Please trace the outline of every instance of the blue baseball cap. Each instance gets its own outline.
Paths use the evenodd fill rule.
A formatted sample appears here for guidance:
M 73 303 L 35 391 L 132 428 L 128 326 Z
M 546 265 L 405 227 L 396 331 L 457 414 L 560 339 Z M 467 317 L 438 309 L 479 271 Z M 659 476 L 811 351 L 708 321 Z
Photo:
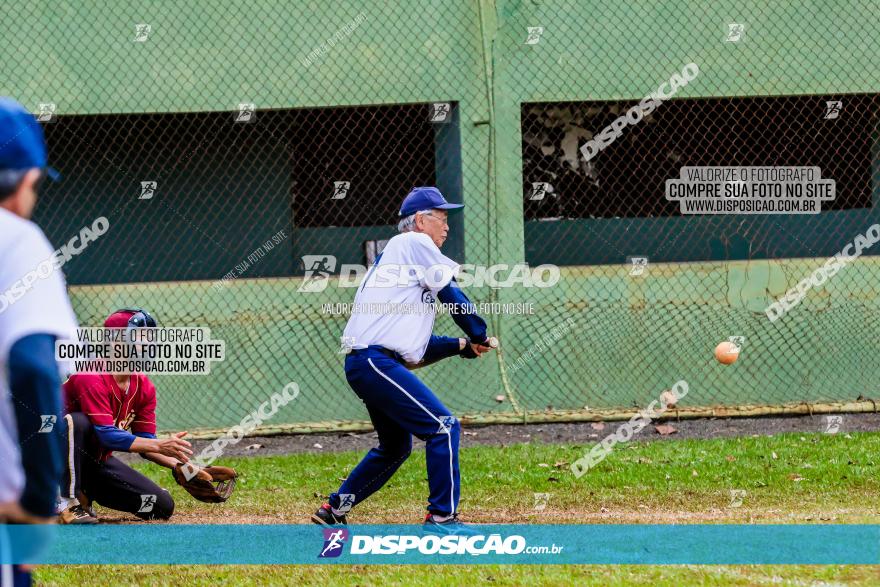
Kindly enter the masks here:
M 60 177 L 57 171 L 47 166 L 47 154 L 42 127 L 37 121 L 34 115 L 26 110 L 21 104 L 9 97 L 0 97 L 0 186 L 15 185 L 28 170 L 35 168 L 43 169 L 51 179 L 56 180 Z
M 448 202 L 436 187 L 416 187 L 407 195 L 402 204 L 399 214 L 401 216 L 408 216 L 420 211 L 435 209 L 450 210 L 463 208 L 464 204 L 453 204 Z

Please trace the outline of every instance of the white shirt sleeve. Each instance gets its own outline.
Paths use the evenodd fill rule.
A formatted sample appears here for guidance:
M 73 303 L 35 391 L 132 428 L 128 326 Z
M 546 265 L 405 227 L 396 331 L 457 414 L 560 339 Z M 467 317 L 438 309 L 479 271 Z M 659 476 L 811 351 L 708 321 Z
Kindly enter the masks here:
M 53 263 L 53 249 L 43 233 L 36 225 L 28 222 L 9 248 L 0 254 L 0 357 L 6 357 L 15 342 L 26 336 L 39 333 L 51 334 L 59 338 L 75 338 L 77 323 L 67 293 L 63 273 Z
M 427 288 L 436 293 L 450 283 L 452 279 L 458 275 L 460 267 L 456 262 L 442 254 L 440 250 L 427 234 L 421 233 L 411 233 L 410 260 L 417 269 L 419 282 L 422 287 Z

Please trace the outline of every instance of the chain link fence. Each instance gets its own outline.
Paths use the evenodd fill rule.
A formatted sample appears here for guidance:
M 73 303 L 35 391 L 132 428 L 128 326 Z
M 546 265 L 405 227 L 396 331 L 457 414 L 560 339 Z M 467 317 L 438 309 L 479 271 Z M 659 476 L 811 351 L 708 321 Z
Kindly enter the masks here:
M 517 263 L 528 263 L 536 285 L 466 287 L 501 340 L 501 351 L 479 361 L 450 360 L 418 372 L 455 413 L 472 422 L 591 419 L 644 406 L 681 378 L 691 385 L 681 409 L 732 411 L 748 406 L 861 410 L 858 400 L 875 396 L 878 315 L 876 250 L 869 248 L 778 320 L 770 320 L 764 310 L 879 220 L 872 204 L 878 193 L 878 15 L 870 2 L 792 5 L 689 2 L 615 4 L 604 2 L 339 2 L 331 6 L 194 2 L 170 15 L 125 0 L 105 9 L 62 3 L 28 5 L 23 25 L 2 35 L 8 58 L 0 92 L 20 100 L 44 122 L 51 163 L 63 173 L 62 183 L 43 185 L 35 219 L 58 247 L 102 215 L 111 228 L 63 267 L 80 324 L 95 327 L 116 307 L 147 307 L 165 326 L 206 326 L 225 343 L 228 357 L 206 376 L 156 376 L 160 429 L 218 430 L 235 424 L 288 382 L 298 382 L 302 393 L 265 425 L 265 432 L 360 428 L 368 414 L 345 383 L 339 342 L 358 278 L 353 265 L 367 265 L 395 233 L 399 204 L 413 186 L 434 185 L 466 210 L 451 216 L 447 256 L 476 267 L 507 266 L 494 275 L 503 282 Z M 836 196 L 817 214 L 686 214 L 664 192 L 685 166 L 810 166 L 836 182 Z M 713 348 L 731 336 L 742 337 L 742 358 L 728 367 L 714 361 Z M 626 115 L 658 90 L 666 95 L 645 115 Z M 559 267 L 559 280 L 551 287 L 537 287 L 548 274 L 539 265 Z M 455 335 L 452 319 L 440 315 L 434 331 Z M 699 72 L 679 84 L 688 63 Z

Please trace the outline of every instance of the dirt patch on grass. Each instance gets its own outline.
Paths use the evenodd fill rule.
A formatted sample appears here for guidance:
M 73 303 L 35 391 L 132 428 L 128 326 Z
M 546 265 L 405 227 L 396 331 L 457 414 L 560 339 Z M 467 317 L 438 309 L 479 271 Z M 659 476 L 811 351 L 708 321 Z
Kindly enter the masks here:
M 650 508 L 633 510 L 624 508 L 601 508 L 597 511 L 573 511 L 548 508 L 540 513 L 528 508 L 522 511 L 499 509 L 468 512 L 466 522 L 481 524 L 692 524 L 715 523 L 738 524 L 769 523 L 859 523 L 867 519 L 877 519 L 878 512 L 869 508 L 861 510 L 827 508 L 820 511 L 808 511 L 793 512 L 783 509 L 741 508 L 712 508 L 702 511 L 663 510 Z M 229 508 L 214 512 L 176 512 L 170 521 L 142 521 L 135 517 L 105 510 L 99 513 L 102 524 L 310 524 L 309 515 L 298 511 L 274 514 L 256 514 L 239 512 Z M 359 513 L 350 520 L 350 524 L 419 524 L 419 512 L 415 511 L 403 521 L 399 507 L 386 510 Z
M 713 418 L 674 421 L 667 421 L 676 431 L 670 435 L 660 435 L 651 424 L 633 437 L 638 441 L 662 441 L 676 439 L 703 439 L 748 436 L 765 436 L 786 433 L 823 433 L 829 428 L 829 418 L 840 418 L 830 422 L 832 427 L 836 426 L 837 434 L 860 431 L 880 431 L 880 414 L 870 413 L 853 414 L 723 419 Z M 461 447 L 484 445 L 503 446 L 536 442 L 550 444 L 593 444 L 616 430 L 623 422 L 594 423 L 578 423 L 472 426 L 463 428 Z M 316 434 L 244 438 L 238 445 L 227 445 L 224 456 L 268 456 L 289 454 L 352 451 L 365 451 L 377 444 L 376 432 L 362 433 Z M 193 442 L 196 454 L 211 441 L 198 440 Z M 420 451 L 424 445 L 416 441 L 413 448 Z M 124 458 L 131 455 L 117 455 Z

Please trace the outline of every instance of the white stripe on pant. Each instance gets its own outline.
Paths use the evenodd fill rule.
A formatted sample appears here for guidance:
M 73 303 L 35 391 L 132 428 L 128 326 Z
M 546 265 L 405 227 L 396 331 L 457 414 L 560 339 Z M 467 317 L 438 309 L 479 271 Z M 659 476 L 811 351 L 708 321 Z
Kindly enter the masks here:
M 68 495 L 61 497 L 76 498 L 75 489 L 76 473 L 74 459 L 74 438 L 73 421 L 71 416 L 68 414 L 64 416 L 67 423 L 68 441 L 68 467 L 70 475 L 70 485 L 68 491 Z

